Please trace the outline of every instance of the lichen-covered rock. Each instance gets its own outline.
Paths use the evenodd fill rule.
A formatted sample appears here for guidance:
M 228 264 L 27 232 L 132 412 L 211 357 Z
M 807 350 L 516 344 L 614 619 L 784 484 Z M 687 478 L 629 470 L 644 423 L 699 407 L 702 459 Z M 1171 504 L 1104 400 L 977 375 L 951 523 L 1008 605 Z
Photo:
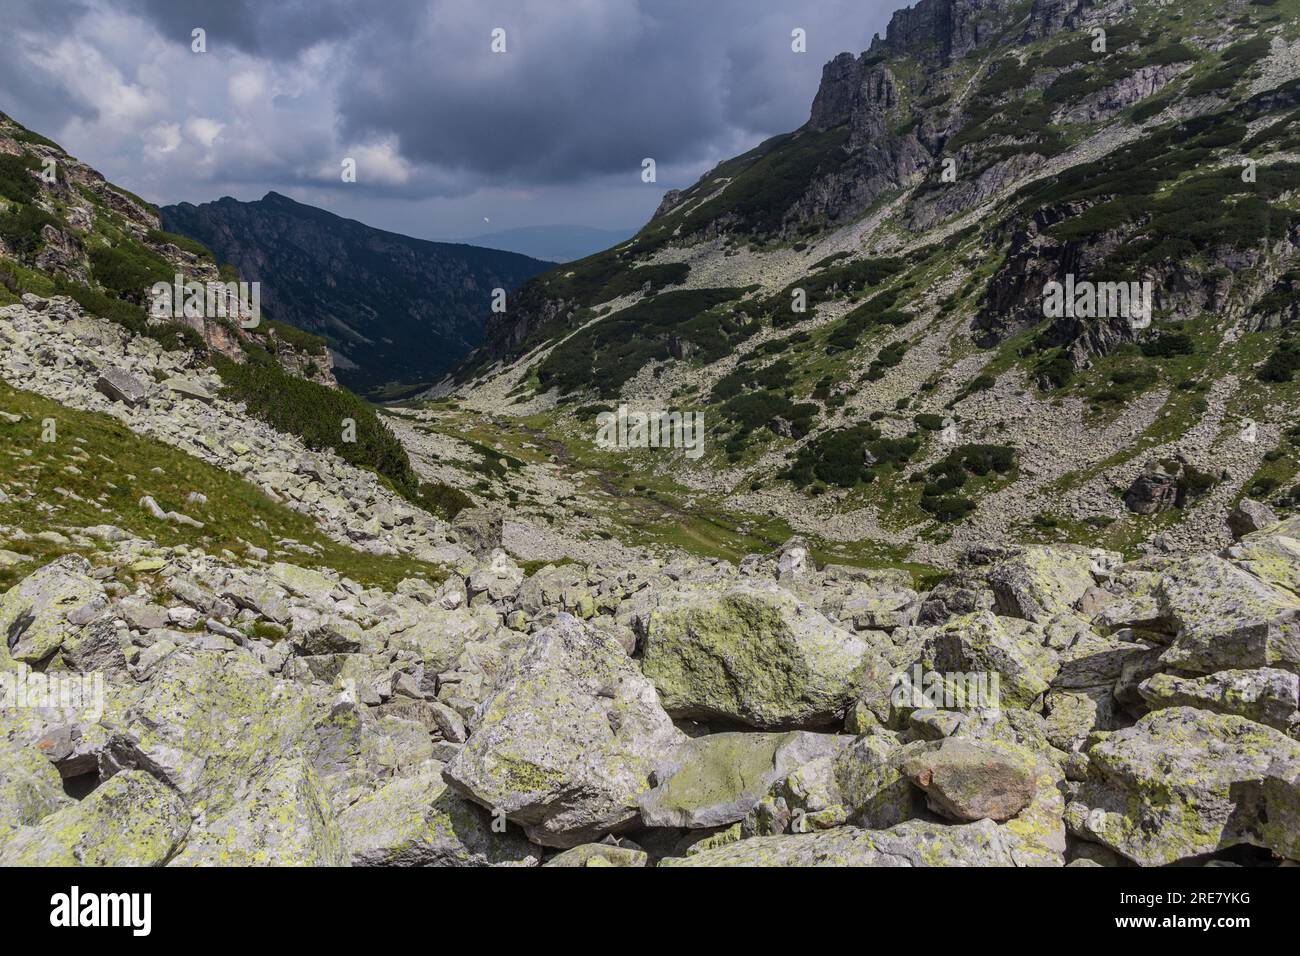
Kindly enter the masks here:
M 918 815 L 923 809 L 918 793 L 897 768 L 898 746 L 885 736 L 863 736 L 829 754 L 807 762 L 776 783 L 745 819 L 746 833 L 805 832 L 848 824 L 872 829 L 887 828 Z
M 99 374 L 94 387 L 112 401 L 120 401 L 130 406 L 135 406 L 144 402 L 148 396 L 148 389 L 144 383 L 121 369 L 113 368 L 106 368 Z
M 72 799 L 64 793 L 61 776 L 52 763 L 35 748 L 23 746 L 0 737 L 0 847 L 6 842 L 7 834 L 19 827 L 34 825 L 43 818 L 73 803 Z
M 813 833 L 754 837 L 682 857 L 662 860 L 660 866 L 808 867 L 833 866 L 929 867 L 934 866 L 1013 866 L 1014 862 L 1005 837 L 996 824 L 988 819 L 972 824 L 949 825 L 912 820 L 886 830 L 866 830 L 848 826 Z
M 1243 718 L 1176 706 L 1148 714 L 1131 727 L 1114 732 L 1089 750 L 1089 778 L 1078 786 L 1065 812 L 1071 833 L 1103 844 L 1141 865 L 1163 865 L 1244 843 L 1267 848 L 1286 858 L 1300 859 L 1300 744 L 1277 731 Z
M 1091 570 L 1097 559 L 1088 549 L 1074 546 L 1031 546 L 1017 550 L 1011 557 L 999 562 L 988 572 L 987 581 L 995 596 L 999 612 L 1044 624 L 1053 616 L 1070 610 L 1095 583 Z
M 773 783 L 809 761 L 837 752 L 849 743 L 851 738 L 797 731 L 786 733 L 725 733 L 687 739 L 655 773 L 656 787 L 641 796 L 640 810 L 643 823 L 648 826 L 698 828 L 722 826 L 741 820 Z
M 311 737 L 311 701 L 291 683 L 271 677 L 250 655 L 184 649 L 174 652 L 164 660 L 123 716 L 107 718 L 114 735 L 101 761 L 106 772 L 120 768 L 141 767 L 160 777 L 211 818 L 224 811 L 247 783 L 280 758 L 301 748 Z
M 1059 667 L 1058 656 L 1044 645 L 1045 635 L 1041 627 L 1031 622 L 994 616 L 987 611 L 953 619 L 935 629 L 927 639 L 922 659 L 927 669 L 944 673 L 979 673 L 999 675 L 1001 706 L 1031 707 L 1048 688 Z
M 38 825 L 13 831 L 8 842 L 0 846 L 0 866 L 157 866 L 166 862 L 189 829 L 191 817 L 181 796 L 143 771 L 127 771 L 111 778 L 82 801 L 45 817 Z
M 397 778 L 350 806 L 339 819 L 352 865 L 363 866 L 532 866 L 540 863 L 540 851 L 502 820 L 494 827 L 492 818 L 481 808 L 451 791 L 441 777 L 442 764 L 428 761 L 416 774 Z
M 534 636 L 511 667 L 499 679 L 494 694 L 480 705 L 476 729 L 444 772 L 445 779 L 460 793 L 522 825 L 534 843 L 570 848 L 626 827 L 638 818 L 638 799 L 649 787 L 650 774 L 684 739 L 662 708 L 654 688 L 615 641 L 566 614 Z
M 930 808 L 944 817 L 960 822 L 971 822 L 985 818 L 1000 822 L 1013 818 L 1030 803 L 1035 791 L 1035 758 L 1010 745 L 950 738 L 939 741 L 918 743 L 910 746 L 901 761 L 901 769 L 911 782 L 925 792 Z
M 191 833 L 183 852 L 172 863 L 179 866 L 336 866 L 346 863 L 339 826 L 311 766 L 302 757 L 283 760 L 243 788 L 237 803 L 228 812 L 208 821 Z
M 107 599 L 101 585 L 90 576 L 91 567 L 86 559 L 78 555 L 68 555 L 46 565 L 28 576 L 0 597 L 0 635 L 4 636 L 8 656 L 14 660 L 32 664 L 42 661 L 58 650 L 65 639 L 77 629 L 68 619 L 69 615 L 88 605 L 102 604 L 107 608 Z
M 1169 707 L 1189 706 L 1224 714 L 1233 714 L 1285 731 L 1295 727 L 1300 717 L 1296 712 L 1300 705 L 1300 675 L 1272 668 L 1224 671 L 1200 678 L 1184 678 L 1162 673 L 1151 676 L 1139 685 L 1138 690 L 1146 704 L 1153 710 Z
M 643 850 L 606 843 L 592 843 L 575 847 L 558 854 L 546 862 L 546 867 L 584 867 L 601 866 L 624 867 L 646 867 L 649 863 L 649 855 Z
M 859 638 L 833 625 L 821 614 L 778 586 L 739 585 L 701 588 L 665 601 L 650 613 L 643 645 L 643 671 L 655 684 L 668 712 L 679 717 L 734 720 L 763 730 L 823 726 L 841 718 L 855 693 L 855 681 L 871 648 Z
M 1162 606 L 1179 627 L 1176 638 L 1162 659 L 1166 667 L 1202 674 L 1231 669 L 1277 667 L 1300 672 L 1300 598 L 1263 581 L 1220 557 L 1206 555 L 1185 559 L 1167 570 L 1159 589 Z
M 1244 569 L 1269 584 L 1282 589 L 1300 599 L 1300 516 L 1296 516 L 1264 530 L 1250 534 L 1228 550 L 1227 555 Z

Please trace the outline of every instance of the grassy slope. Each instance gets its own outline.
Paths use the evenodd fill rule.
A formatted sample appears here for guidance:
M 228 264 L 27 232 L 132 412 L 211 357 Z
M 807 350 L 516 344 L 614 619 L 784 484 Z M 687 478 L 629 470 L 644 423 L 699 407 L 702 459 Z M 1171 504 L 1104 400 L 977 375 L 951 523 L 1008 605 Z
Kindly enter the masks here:
M 94 525 L 111 524 L 164 546 L 193 545 L 215 555 L 225 548 L 236 554 L 246 554 L 246 543 L 269 550 L 273 559 L 299 565 L 331 568 L 365 585 L 393 588 L 403 577 L 420 576 L 440 580 L 446 573 L 439 567 L 406 558 L 374 556 L 354 550 L 325 537 L 308 518 L 274 502 L 247 481 L 167 445 L 136 435 L 110 416 L 74 410 L 0 381 L 0 411 L 23 416 L 15 425 L 0 420 L 0 478 L 11 500 L 0 506 L 0 523 L 21 526 L 30 533 L 47 529 L 65 533 Z M 152 495 L 163 509 L 178 511 L 204 523 L 203 530 L 154 520 L 137 504 L 144 495 Z M 70 549 L 66 546 L 30 539 L 0 543 L 1 547 L 46 561 Z M 26 562 L 0 571 L 0 591 L 31 571 L 33 564 Z M 40 441 L 44 419 L 55 420 L 57 441 Z M 295 541 L 313 549 L 313 556 L 284 547 L 282 541 Z M 190 492 L 199 492 L 208 498 L 204 505 L 186 503 Z

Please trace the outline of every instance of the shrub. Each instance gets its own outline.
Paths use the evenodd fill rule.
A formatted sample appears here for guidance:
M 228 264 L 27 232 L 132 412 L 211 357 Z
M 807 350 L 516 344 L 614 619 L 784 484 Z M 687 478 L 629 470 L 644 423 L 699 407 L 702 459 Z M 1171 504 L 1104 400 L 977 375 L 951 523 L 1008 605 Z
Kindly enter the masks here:
M 17 202 L 27 204 L 33 202 L 39 193 L 39 184 L 30 174 L 31 170 L 38 168 L 39 164 L 29 155 L 16 156 L 8 154 L 0 154 L 0 195 Z
M 1141 343 L 1140 348 L 1143 355 L 1150 358 L 1168 358 L 1180 355 L 1191 355 L 1194 351 L 1194 346 L 1190 336 L 1182 332 L 1162 333 L 1155 338 Z
M 976 505 L 971 499 L 961 496 L 945 496 L 923 495 L 920 502 L 920 507 L 941 522 L 948 523 L 962 520 L 968 515 L 975 510 Z
M 44 243 L 43 230 L 46 225 L 58 226 L 58 222 L 35 205 L 21 205 L 0 215 L 0 238 L 20 258 L 28 258 L 36 254 Z
M 1300 368 L 1300 338 L 1284 338 L 1279 341 L 1273 353 L 1269 355 L 1257 374 L 1258 379 L 1266 382 L 1283 383 L 1291 382 Z
M 90 260 L 95 278 L 103 286 L 118 297 L 137 303 L 146 302 L 150 287 L 158 282 L 172 283 L 176 269 L 164 259 L 132 240 L 124 240 L 115 247 L 96 247 L 90 251 Z

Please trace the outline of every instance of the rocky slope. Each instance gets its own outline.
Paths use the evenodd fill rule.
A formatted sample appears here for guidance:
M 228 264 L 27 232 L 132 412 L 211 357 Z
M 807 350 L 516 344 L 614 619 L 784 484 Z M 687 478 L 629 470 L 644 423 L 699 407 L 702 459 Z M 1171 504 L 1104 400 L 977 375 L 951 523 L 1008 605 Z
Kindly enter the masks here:
M 167 205 L 160 212 L 167 229 L 203 243 L 248 278 L 263 282 L 264 305 L 269 316 L 327 339 L 342 381 L 357 392 L 397 391 L 433 379 L 453 366 L 481 342 L 483 319 L 490 311 L 494 288 L 510 290 L 551 264 L 525 256 L 471 245 L 422 241 L 376 229 L 270 192 L 258 202 L 240 202 L 228 197 L 211 203 Z
M 136 333 L 147 333 L 165 344 L 197 344 L 238 364 L 246 361 L 250 350 L 270 354 L 290 374 L 331 386 L 336 384 L 330 357 L 315 339 L 263 319 L 255 324 L 246 303 L 234 301 L 227 316 L 178 314 L 166 322 L 151 320 L 149 290 L 155 282 L 173 283 L 176 276 L 201 283 L 239 281 L 238 272 L 220 268 L 210 249 L 162 229 L 159 209 L 108 181 L 99 172 L 71 156 L 57 144 L 0 115 L 0 305 L 14 302 L 24 293 L 46 296 L 57 292 L 75 299 L 85 310 Z
M 1064 547 L 988 549 L 970 556 L 952 582 L 919 594 L 905 575 L 810 564 L 801 541 L 737 565 L 688 559 L 601 566 L 553 565 L 527 577 L 500 548 L 438 585 L 413 576 L 388 591 L 284 563 L 245 567 L 186 548 L 161 548 L 123 533 L 86 556 L 70 555 L 35 570 L 0 598 L 0 675 L 102 676 L 105 693 L 93 707 L 6 707 L 0 727 L 0 860 L 8 865 L 834 865 L 955 866 L 1159 865 L 1179 862 L 1300 863 L 1300 526 L 1294 521 L 1248 535 L 1226 553 L 1120 564 L 1117 555 Z
M 504 435 L 516 421 L 566 444 L 594 440 L 597 412 L 618 407 L 704 412 L 708 451 L 697 461 L 675 454 L 605 456 L 641 485 L 672 484 L 679 495 L 746 518 L 775 514 L 822 542 L 897 550 L 918 561 L 945 564 L 983 541 L 1069 541 L 1136 553 L 1215 548 L 1230 542 L 1225 516 L 1242 497 L 1263 498 L 1277 514 L 1292 513 L 1300 499 L 1295 277 L 1300 236 L 1294 115 L 1300 106 L 1300 10 L 1295 3 L 1083 3 L 929 0 L 899 13 L 868 51 L 828 62 L 808 123 L 716 168 L 690 189 L 669 193 L 653 220 L 630 242 L 527 282 L 504 315 L 493 318 L 476 360 L 430 394 L 502 418 Z M 1044 308 L 1044 288 L 1071 277 L 1081 282 L 1149 282 L 1155 300 L 1149 323 L 1124 315 L 1051 317 Z M 1128 507 L 1171 461 L 1183 489 L 1150 509 Z

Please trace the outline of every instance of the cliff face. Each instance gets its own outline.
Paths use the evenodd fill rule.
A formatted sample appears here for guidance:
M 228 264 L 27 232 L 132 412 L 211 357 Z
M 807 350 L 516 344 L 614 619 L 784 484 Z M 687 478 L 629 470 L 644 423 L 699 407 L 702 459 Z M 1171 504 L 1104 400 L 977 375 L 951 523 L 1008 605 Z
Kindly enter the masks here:
M 161 210 L 166 228 L 204 243 L 248 279 L 261 281 L 264 312 L 270 317 L 325 338 L 335 358 L 340 379 L 355 391 L 370 392 L 419 384 L 454 366 L 482 340 L 484 317 L 490 314 L 493 288 L 512 289 L 550 264 L 526 256 L 465 245 L 429 242 L 378 230 L 272 193 L 257 202 L 245 203 L 229 198 L 197 206 L 184 203 Z

